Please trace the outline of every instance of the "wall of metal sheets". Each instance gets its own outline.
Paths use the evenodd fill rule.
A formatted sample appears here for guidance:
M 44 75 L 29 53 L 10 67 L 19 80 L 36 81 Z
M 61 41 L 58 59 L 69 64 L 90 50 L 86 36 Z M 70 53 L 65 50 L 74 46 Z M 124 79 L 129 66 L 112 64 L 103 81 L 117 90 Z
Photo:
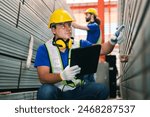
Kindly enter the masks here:
M 150 18 L 150 1 L 148 0 L 119 0 L 119 24 L 124 24 L 126 28 L 125 29 L 123 33 L 124 35 L 124 41 L 122 45 L 121 43 L 120 50 L 120 55 L 127 55 L 128 57 L 128 62 L 122 62 L 121 65 L 121 75 L 120 82 L 121 94 L 124 100 L 125 99 L 138 99 L 136 100 L 145 99 L 150 99 L 150 60 L 149 62 L 150 54 L 150 22 L 149 24 Z
M 22 90 L 35 89 L 39 87 L 41 85 L 38 78 L 36 70 L 34 67 L 34 63 L 36 52 L 37 49 L 40 44 L 42 44 L 49 39 L 52 38 L 53 34 L 51 32 L 47 27 L 48 22 L 50 14 L 56 9 L 59 8 L 63 8 L 67 10 L 69 10 L 69 9 L 64 0 L 1 0 L 0 5 L 0 59 L 0 92 L 7 91 L 17 90 L 21 89 Z M 28 58 L 29 43 L 32 36 L 34 40 L 33 47 L 33 53 L 31 61 L 31 65 L 30 68 L 26 68 L 27 56 Z M 0 95 L 0 99 L 5 99 L 3 95 Z M 24 93 L 27 95 L 31 95 L 31 91 L 30 93 Z M 9 96 L 12 97 L 13 93 Z M 32 95 L 31 97 L 33 99 L 34 99 Z M 18 99 L 17 97 L 14 99 Z M 35 91 L 32 92 L 35 93 Z M 22 96 L 21 99 L 23 98 Z

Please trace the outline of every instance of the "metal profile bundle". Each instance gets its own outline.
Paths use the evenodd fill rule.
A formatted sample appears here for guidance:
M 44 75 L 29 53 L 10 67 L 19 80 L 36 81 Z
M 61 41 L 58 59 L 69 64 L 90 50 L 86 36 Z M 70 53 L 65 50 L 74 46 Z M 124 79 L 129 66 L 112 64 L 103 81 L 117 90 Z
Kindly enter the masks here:
M 33 63 L 32 66 L 28 69 L 25 68 L 26 62 L 22 62 L 22 66 L 21 73 L 19 81 L 19 88 L 22 88 L 20 89 L 24 88 L 28 88 L 28 87 L 32 88 L 36 88 L 40 86 L 40 83 L 37 75 L 36 70 L 33 66 Z
M 1 0 L 0 7 L 1 5 L 0 20 L 0 92 L 4 90 L 8 90 L 8 91 L 20 89 L 33 89 L 37 88 L 41 85 L 38 78 L 36 69 L 33 66 L 38 46 L 48 40 L 53 36 L 52 32 L 47 27 L 49 16 L 54 10 L 54 9 L 59 8 L 69 9 L 65 2 L 64 1 L 52 0 L 49 1 L 47 0 Z M 32 34 L 34 40 L 33 47 L 33 54 L 31 60 L 31 66 L 28 68 L 26 68 L 26 64 L 28 56 L 30 40 Z
M 24 5 L 29 9 L 38 17 L 44 22 L 45 22 L 46 25 L 48 23 L 49 15 L 50 15 L 52 11 L 50 9 L 49 11 L 49 7 L 48 9 L 44 3 L 44 0 L 35 0 L 37 1 L 33 0 L 24 0 L 24 3 L 21 3 Z
M 36 94 L 37 96 L 37 91 L 27 91 L 29 92 L 24 92 L 12 93 L 5 95 L 0 95 L 0 99 L 2 100 L 6 99 L 4 100 L 35 100 L 37 98 Z
M 27 4 L 25 4 L 21 6 L 19 20 L 18 27 L 30 33 L 34 36 L 40 39 L 46 40 L 45 41 L 49 39 L 49 35 L 53 35 L 49 32 L 51 31 L 47 28 L 47 24 L 44 22 L 34 13 L 25 5 Z
M 20 70 L 20 61 L 19 61 L 15 59 L 0 55 L 0 90 L 9 89 L 7 90 L 12 89 L 17 89 L 18 85 L 18 81 Z
M 2 54 L 6 54 L 10 56 L 14 56 L 16 58 L 22 59 L 26 59 L 28 50 L 28 43 L 30 36 L 29 34 L 24 33 L 24 32 L 19 30 L 16 28 L 15 28 L 7 23 L 3 21 L 1 21 L 0 24 L 1 28 L 0 33 L 1 36 L 0 43 L 1 46 L 0 47 L 1 48 L 0 51 Z
M 127 63 L 121 63 L 121 76 L 122 74 L 121 81 L 121 85 L 120 83 L 121 88 L 121 92 L 123 99 L 150 99 L 150 72 L 150 63 L 149 59 L 150 51 L 149 52 L 150 46 L 150 23 L 149 25 L 150 17 L 150 1 L 148 0 L 126 0 L 124 5 L 121 1 L 119 5 L 120 9 L 124 6 L 124 12 L 120 12 L 120 18 L 124 20 L 119 24 L 123 23 L 126 27 L 124 33 L 124 37 L 125 41 L 124 42 L 120 47 L 120 55 L 127 55 L 129 59 Z M 121 17 L 121 16 L 123 16 L 125 17 Z
M 7 0 L 1 0 L 1 13 L 0 11 L 1 15 L 0 20 L 2 20 L 8 23 L 11 23 L 9 24 L 15 26 L 18 12 L 18 8 L 19 0 L 13 0 L 15 1 Z

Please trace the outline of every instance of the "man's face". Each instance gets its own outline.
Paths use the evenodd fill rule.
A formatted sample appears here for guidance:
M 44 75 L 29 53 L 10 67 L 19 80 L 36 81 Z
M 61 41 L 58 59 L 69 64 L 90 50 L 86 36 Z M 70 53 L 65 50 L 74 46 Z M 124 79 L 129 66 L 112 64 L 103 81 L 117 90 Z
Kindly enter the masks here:
M 86 18 L 85 16 L 86 22 L 89 22 L 91 19 L 91 14 L 90 13 L 86 13 Z
M 70 38 L 72 34 L 72 31 L 71 22 L 63 22 L 65 23 L 60 23 L 56 24 L 56 28 L 54 29 L 53 27 L 52 32 L 55 34 L 56 38 L 61 38 L 65 40 Z

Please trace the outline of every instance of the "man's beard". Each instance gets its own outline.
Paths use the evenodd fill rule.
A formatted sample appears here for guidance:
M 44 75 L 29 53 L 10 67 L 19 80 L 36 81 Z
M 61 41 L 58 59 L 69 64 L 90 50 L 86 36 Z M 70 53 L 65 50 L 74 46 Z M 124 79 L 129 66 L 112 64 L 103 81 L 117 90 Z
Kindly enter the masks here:
M 87 19 L 86 17 L 86 22 L 88 22 L 92 19 L 89 17 Z

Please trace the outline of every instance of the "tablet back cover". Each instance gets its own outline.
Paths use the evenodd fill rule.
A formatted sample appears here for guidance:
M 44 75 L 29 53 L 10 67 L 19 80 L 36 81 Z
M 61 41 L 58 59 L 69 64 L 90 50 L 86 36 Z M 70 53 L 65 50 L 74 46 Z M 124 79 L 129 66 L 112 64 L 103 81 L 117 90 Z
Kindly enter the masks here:
M 76 48 L 71 50 L 71 57 L 70 66 L 79 65 L 77 66 L 81 67 L 81 71 L 80 74 L 77 75 L 82 75 L 94 73 L 98 70 L 97 69 L 99 58 L 100 53 L 101 45 L 93 45 L 93 46 L 81 48 Z

